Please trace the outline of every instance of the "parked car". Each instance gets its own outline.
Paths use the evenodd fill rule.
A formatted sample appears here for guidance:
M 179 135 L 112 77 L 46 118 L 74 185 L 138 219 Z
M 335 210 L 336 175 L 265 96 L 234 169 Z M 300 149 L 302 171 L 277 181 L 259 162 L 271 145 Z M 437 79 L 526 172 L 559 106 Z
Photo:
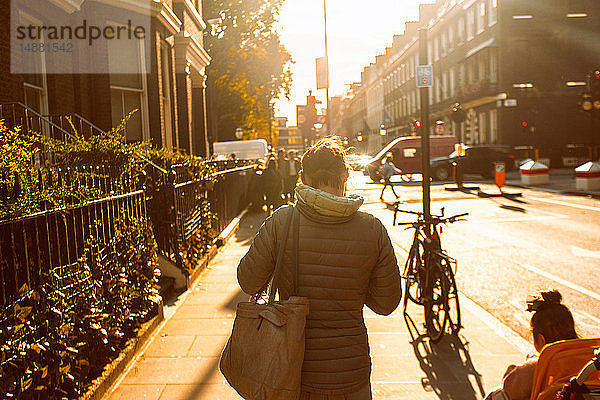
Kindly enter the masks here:
M 230 157 L 234 154 L 236 158 L 240 160 L 245 160 L 264 159 L 268 153 L 268 147 L 267 142 L 263 139 L 259 139 L 255 140 L 228 141 L 224 142 L 215 142 L 213 145 L 214 155 L 218 157 Z
M 393 164 L 405 174 L 421 173 L 421 137 L 415 136 L 399 137 L 387 145 L 374 157 L 364 167 L 363 174 L 368 176 L 375 182 L 379 182 L 382 178 L 379 172 L 382 162 L 389 153 L 393 158 Z M 453 151 L 458 141 L 455 136 L 447 135 L 443 136 L 430 136 L 430 153 L 431 157 L 438 157 L 446 155 Z
M 501 145 L 483 145 L 477 146 L 465 147 L 465 156 L 459 156 L 456 150 L 447 156 L 434 158 L 430 160 L 431 174 L 434 180 L 444 181 L 449 179 L 452 175 L 452 162 L 460 163 L 464 174 L 478 174 L 487 179 L 492 179 L 494 176 L 494 166 L 495 162 L 504 162 L 506 167 L 506 171 L 512 171 L 515 167 L 515 151 L 513 147 Z
M 365 166 L 371 160 L 371 156 L 367 155 L 348 154 L 346 157 L 346 160 L 353 170 L 359 171 L 360 170 L 364 170 Z

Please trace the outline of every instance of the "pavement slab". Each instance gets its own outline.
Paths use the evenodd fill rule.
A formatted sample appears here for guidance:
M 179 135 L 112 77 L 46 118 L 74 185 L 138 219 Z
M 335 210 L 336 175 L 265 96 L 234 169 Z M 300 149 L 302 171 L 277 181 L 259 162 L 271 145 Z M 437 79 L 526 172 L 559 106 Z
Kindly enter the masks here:
M 242 399 L 227 383 L 218 368 L 219 356 L 230 334 L 237 302 L 249 300 L 238 287 L 235 273 L 238 261 L 246 252 L 252 238 L 264 219 L 264 214 L 250 214 L 243 218 L 237 233 L 201 275 L 192 288 L 175 300 L 167 311 L 167 318 L 143 353 L 136 358 L 113 391 L 105 396 L 105 400 L 153 399 L 186 400 L 202 399 L 237 400 Z M 424 334 L 422 310 L 416 307 L 409 308 L 412 323 L 408 329 L 401 307 L 389 316 L 380 316 L 365 308 L 364 314 L 369 336 L 373 362 L 372 381 L 374 399 L 480 399 L 498 383 L 508 364 L 524 360 L 526 344 L 515 345 L 515 341 L 524 340 L 514 335 L 507 339 L 506 332 L 499 332 L 471 301 L 462 307 L 463 329 L 458 336 L 444 337 L 439 343 L 431 343 Z M 405 254 L 397 253 L 399 262 L 403 263 Z

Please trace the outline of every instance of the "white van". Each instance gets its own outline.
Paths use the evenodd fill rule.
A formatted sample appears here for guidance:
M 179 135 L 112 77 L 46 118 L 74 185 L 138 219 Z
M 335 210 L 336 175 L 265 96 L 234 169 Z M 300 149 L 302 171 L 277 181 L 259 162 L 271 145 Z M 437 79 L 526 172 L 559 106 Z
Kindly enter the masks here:
M 268 143 L 263 139 L 258 139 L 256 140 L 244 140 L 238 141 L 216 142 L 213 145 L 214 155 L 219 158 L 228 157 L 234 154 L 237 159 L 244 160 L 264 159 L 268 153 Z

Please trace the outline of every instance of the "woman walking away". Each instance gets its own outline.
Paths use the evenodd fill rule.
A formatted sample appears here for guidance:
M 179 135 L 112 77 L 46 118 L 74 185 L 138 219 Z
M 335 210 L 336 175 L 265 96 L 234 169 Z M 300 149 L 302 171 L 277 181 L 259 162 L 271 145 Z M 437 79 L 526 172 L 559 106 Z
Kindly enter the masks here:
M 565 305 L 561 304 L 562 295 L 556 290 L 541 293 L 541 297 L 529 302 L 527 311 L 534 311 L 530 324 L 535 349 L 539 353 L 545 345 L 562 340 L 578 339 L 573 317 L 570 311 Z M 485 400 L 528 400 L 531 396 L 535 369 L 538 361 L 538 355 L 528 356 L 527 361 L 520 365 L 509 365 L 503 377 L 502 387 L 492 392 L 487 396 Z
M 305 153 L 301 161 L 301 184 L 295 189 L 297 204 L 280 208 L 264 222 L 247 253 L 240 262 L 237 273 L 239 283 L 244 292 L 253 295 L 261 291 L 273 275 L 276 259 L 290 213 L 296 212 L 298 231 L 292 230 L 284 250 L 282 267 L 278 286 L 281 300 L 294 295 L 309 298 L 310 308 L 305 327 L 305 349 L 301 381 L 301 400 L 372 400 L 370 380 L 371 366 L 368 338 L 362 311 L 365 305 L 378 314 L 387 315 L 394 311 L 401 298 L 400 274 L 391 241 L 383 224 L 372 215 L 358 211 L 364 200 L 357 195 L 345 196 L 345 185 L 350 173 L 339 138 L 333 137 L 320 140 Z
M 393 185 L 390 179 L 393 175 L 398 174 L 402 174 L 402 171 L 396 168 L 392 161 L 393 161 L 393 156 L 388 156 L 385 161 L 380 170 L 380 172 L 383 176 L 384 181 L 384 185 L 380 196 L 380 200 L 383 200 L 383 196 L 385 189 L 389 186 L 396 198 L 400 197 L 396 194 Z

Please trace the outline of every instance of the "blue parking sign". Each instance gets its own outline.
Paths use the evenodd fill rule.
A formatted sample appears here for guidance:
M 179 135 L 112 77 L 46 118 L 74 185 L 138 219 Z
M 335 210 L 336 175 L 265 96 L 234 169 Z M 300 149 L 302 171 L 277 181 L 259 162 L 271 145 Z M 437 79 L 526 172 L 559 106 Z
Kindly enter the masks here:
M 432 65 L 420 65 L 416 67 L 416 75 L 417 73 L 416 82 L 416 86 L 420 88 L 423 87 L 433 87 L 433 74 Z

